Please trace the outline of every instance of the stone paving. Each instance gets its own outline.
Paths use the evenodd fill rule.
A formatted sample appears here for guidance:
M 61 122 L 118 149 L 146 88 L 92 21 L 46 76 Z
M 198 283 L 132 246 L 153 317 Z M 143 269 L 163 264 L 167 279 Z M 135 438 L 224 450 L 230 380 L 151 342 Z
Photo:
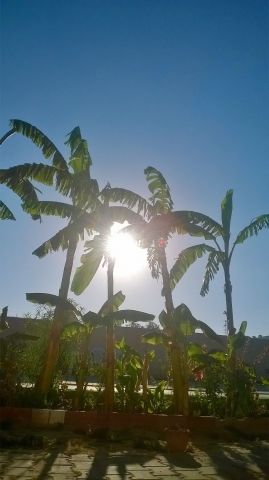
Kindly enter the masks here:
M 92 480 L 154 480 L 159 479 L 176 480 L 211 480 L 215 479 L 226 480 L 269 480 L 269 442 L 261 441 L 224 442 L 200 439 L 193 442 L 192 447 L 188 453 L 172 454 L 147 450 L 136 450 L 132 448 L 102 443 L 87 448 L 77 449 L 55 444 L 49 446 L 45 449 L 2 449 L 0 456 L 0 480 L 67 480 L 71 479 Z

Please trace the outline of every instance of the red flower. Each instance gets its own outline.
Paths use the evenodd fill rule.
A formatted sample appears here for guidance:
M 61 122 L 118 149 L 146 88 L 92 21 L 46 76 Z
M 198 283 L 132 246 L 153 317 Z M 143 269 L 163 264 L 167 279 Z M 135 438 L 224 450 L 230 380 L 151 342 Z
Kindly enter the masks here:
M 158 240 L 158 246 L 161 248 L 165 248 L 167 244 L 167 241 L 165 239 L 161 238 Z
M 196 381 L 200 381 L 203 380 L 204 376 L 204 375 L 203 371 L 199 370 L 195 372 L 194 373 L 194 377 Z

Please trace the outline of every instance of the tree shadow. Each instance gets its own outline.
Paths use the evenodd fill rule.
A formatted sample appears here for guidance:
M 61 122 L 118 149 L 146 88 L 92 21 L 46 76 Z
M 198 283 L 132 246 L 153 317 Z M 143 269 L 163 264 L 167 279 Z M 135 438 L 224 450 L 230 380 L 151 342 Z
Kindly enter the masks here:
M 164 459 L 164 467 L 168 465 L 173 473 L 173 467 L 180 468 L 190 468 L 188 469 L 199 468 L 201 465 L 189 453 L 169 454 L 165 452 L 148 452 L 143 451 L 134 453 L 112 453 L 105 447 L 99 447 L 96 452 L 93 462 L 87 477 L 87 480 L 102 480 L 106 478 L 108 474 L 108 470 L 113 466 L 115 473 L 121 480 L 125 480 L 130 477 L 130 470 L 132 470 L 131 466 L 138 465 L 145 473 L 145 478 L 147 478 L 146 472 L 151 474 L 152 466 L 146 464 L 160 456 Z
M 217 441 L 213 443 L 206 441 L 204 445 L 201 441 L 198 445 L 199 449 L 204 451 L 209 458 L 218 475 L 220 475 L 222 479 L 231 480 L 236 480 L 240 479 L 249 480 L 259 479 L 260 480 L 269 478 L 269 445 L 266 445 L 242 441 L 238 442 L 233 442 L 230 444 Z
M 50 453 L 49 457 L 46 458 L 46 462 L 43 467 L 37 478 L 37 480 L 44 480 L 48 479 L 49 472 L 53 465 L 59 453 L 58 449 L 56 450 L 52 450 Z M 41 459 L 41 461 L 44 461 L 44 459 Z M 39 462 L 36 462 L 36 466 L 38 463 Z
M 170 466 L 173 466 L 179 468 L 191 469 L 200 468 L 202 464 L 193 458 L 193 454 L 186 452 L 180 452 L 175 454 L 169 453 L 164 453 L 162 454 L 166 459 Z

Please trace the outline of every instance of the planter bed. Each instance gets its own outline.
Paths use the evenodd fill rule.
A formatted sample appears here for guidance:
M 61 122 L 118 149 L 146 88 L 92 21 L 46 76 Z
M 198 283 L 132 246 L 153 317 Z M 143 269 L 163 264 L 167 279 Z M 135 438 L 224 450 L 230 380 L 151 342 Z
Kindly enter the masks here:
M 151 414 L 135 413 L 131 414 L 114 412 L 109 414 L 93 411 L 73 411 L 42 409 L 36 409 L 12 407 L 0 407 L 0 421 L 2 429 L 9 425 L 11 427 L 48 427 L 63 426 L 66 430 L 77 431 L 84 433 L 102 429 L 120 430 L 135 429 L 157 432 L 163 432 L 164 430 L 175 426 L 180 429 L 188 428 L 193 432 L 205 434 L 212 434 L 227 430 L 250 437 L 255 436 L 269 437 L 269 417 L 249 418 L 238 419 L 234 418 L 222 419 L 214 417 L 191 416 L 187 417 L 179 415 Z

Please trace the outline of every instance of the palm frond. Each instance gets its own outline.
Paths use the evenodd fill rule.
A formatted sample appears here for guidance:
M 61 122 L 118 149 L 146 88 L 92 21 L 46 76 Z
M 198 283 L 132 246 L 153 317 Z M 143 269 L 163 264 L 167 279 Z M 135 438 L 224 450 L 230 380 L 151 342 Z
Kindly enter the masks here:
M 15 218 L 13 214 L 9 208 L 0 200 L 0 220 L 7 220 L 5 219 L 11 220 L 15 220 Z
M 1 145 L 11 136 L 15 133 L 16 133 L 16 130 L 14 129 L 12 129 L 10 130 L 0 138 L 0 145 Z
M 73 206 L 73 205 L 61 202 L 51 201 L 38 201 L 36 205 L 32 206 L 23 205 L 23 209 L 28 213 L 38 215 L 59 216 L 57 217 L 65 218 L 78 217 L 81 213 L 80 209 Z
M 149 240 L 161 238 L 165 238 L 169 237 L 172 233 L 183 234 L 188 234 L 192 236 L 202 237 L 207 240 L 211 240 L 215 241 L 215 235 L 211 233 L 215 231 L 215 226 L 211 226 L 211 232 L 208 225 L 206 229 L 205 227 L 194 223 L 192 213 L 194 212 L 188 211 L 177 211 L 173 212 L 169 212 L 164 214 L 158 214 L 151 218 L 148 224 L 145 228 L 145 236 L 147 236 Z
M 217 222 L 210 217 L 201 213 L 193 211 L 183 211 L 175 211 L 172 213 L 171 222 L 173 217 L 174 217 L 176 223 L 177 219 L 179 223 L 178 225 L 179 229 L 182 224 L 182 229 L 191 234 L 191 227 L 195 226 L 201 228 L 201 230 L 197 229 L 197 233 L 195 233 L 195 228 L 193 231 L 193 235 L 198 234 L 199 236 L 203 236 L 208 239 L 213 239 L 214 237 L 223 236 L 223 230 L 222 225 Z M 207 234 L 210 237 L 206 237 Z M 190 231 L 187 230 L 190 228 Z
M 196 329 L 200 329 L 208 338 L 210 338 L 223 346 L 224 346 L 224 343 L 220 335 L 219 335 L 204 322 L 200 321 L 202 320 L 197 320 L 197 325 Z
M 129 224 L 140 225 L 144 222 L 142 217 L 137 213 L 124 206 L 111 206 L 106 208 L 108 208 L 108 213 L 109 217 L 113 222 L 120 223 L 128 222 Z
M 72 168 L 75 174 L 83 172 L 87 172 L 89 176 L 90 172 L 89 169 L 92 164 L 91 156 L 88 149 L 88 145 L 86 140 L 82 138 L 80 128 L 76 126 L 68 135 L 67 141 L 64 143 L 70 147 L 71 155 L 70 159 L 69 164 Z
M 239 232 L 236 239 L 234 243 L 234 246 L 238 244 L 241 244 L 246 240 L 254 235 L 258 235 L 258 234 L 261 230 L 265 228 L 269 228 L 269 214 L 262 214 L 254 219 L 249 225 Z
M 120 203 L 124 205 L 130 209 L 135 209 L 138 214 L 142 214 L 146 218 L 151 218 L 154 214 L 154 209 L 150 203 L 146 199 L 139 195 L 129 190 L 121 188 L 108 188 L 110 189 L 104 188 L 100 194 L 104 201 L 111 203 Z
M 66 250 L 69 244 L 69 241 L 75 237 L 79 240 L 79 236 L 83 234 L 83 227 L 78 231 L 78 223 L 72 223 L 58 231 L 55 235 L 38 247 L 32 254 L 38 256 L 36 257 L 42 258 L 49 253 L 58 251 L 59 249 Z
M 169 339 L 168 338 L 165 334 L 164 332 L 158 331 L 153 331 L 151 332 L 147 332 L 147 333 L 142 335 L 141 338 L 142 343 L 146 343 L 152 345 L 162 345 L 167 343 Z
M 156 248 L 154 247 L 149 247 L 147 250 L 147 260 L 151 273 L 151 274 L 154 279 L 158 279 L 161 273 L 161 267 L 160 263 L 159 254 Z
M 85 249 L 87 252 L 82 255 L 81 260 L 81 265 L 77 269 L 74 276 L 71 287 L 71 291 L 78 295 L 82 293 L 90 283 L 97 271 L 102 261 L 104 254 L 104 237 L 101 235 L 96 235 L 92 240 L 85 242 Z
M 80 312 L 75 306 L 75 305 L 68 300 L 62 298 L 56 295 L 51 294 L 47 293 L 26 293 L 26 299 L 31 302 L 34 303 L 46 305 L 54 307 L 58 306 L 62 308 L 64 310 L 68 310 L 74 312 L 78 317 L 82 317 Z
M 23 204 L 26 204 L 30 206 L 35 206 L 38 201 L 36 190 L 37 190 L 28 179 L 21 178 L 17 178 L 16 175 L 12 175 L 6 174 L 7 170 L 0 170 L 0 183 L 4 184 L 16 194 L 22 200 Z
M 221 213 L 224 236 L 228 237 L 230 233 L 230 229 L 231 219 L 233 207 L 233 189 L 232 191 L 231 189 L 227 191 L 225 196 L 221 204 Z
M 187 248 L 181 251 L 175 263 L 170 271 L 170 284 L 172 291 L 181 279 L 193 263 L 207 253 L 216 252 L 214 248 L 208 245 L 204 244 L 199 244 Z
M 170 189 L 165 179 L 159 170 L 153 167 L 149 166 L 144 171 L 148 185 L 148 187 L 152 195 L 150 199 L 154 207 L 155 213 L 159 214 L 163 214 L 167 213 L 171 211 L 173 207 L 173 202 L 170 193 Z
M 0 169 L 0 183 L 8 185 L 8 182 L 12 181 L 27 180 L 34 180 L 49 186 L 53 186 L 54 177 L 57 173 L 58 170 L 54 167 L 40 163 L 39 164 L 33 163 L 34 164 L 26 163 L 25 164 L 14 166 L 7 169 Z
M 111 313 L 111 308 L 113 311 L 117 311 L 124 301 L 125 299 L 125 295 L 121 292 L 123 291 L 119 291 L 115 294 L 114 294 L 112 299 L 111 300 L 107 300 L 102 306 L 98 313 L 98 315 L 102 317 L 106 316 L 110 311 Z
M 135 322 L 149 322 L 153 320 L 154 319 L 154 315 L 139 311 L 135 310 L 128 309 L 124 310 L 119 310 L 107 314 L 104 319 L 105 324 L 108 325 L 115 321 L 116 322 L 120 321 Z
M 93 211 L 101 206 L 100 198 L 98 198 L 99 192 L 99 188 L 97 180 L 91 179 L 87 172 L 83 173 L 76 173 L 72 175 L 72 182 L 70 192 L 70 196 L 74 205 L 80 206 L 82 208 L 87 208 Z
M 100 315 L 92 311 L 88 311 L 87 313 L 82 316 L 82 319 L 84 323 L 94 326 L 101 326 L 101 320 Z
M 40 130 L 36 127 L 24 121 L 17 119 L 10 120 L 10 124 L 12 128 L 16 133 L 20 133 L 24 136 L 30 139 L 37 147 L 41 149 L 44 156 L 46 158 L 52 159 L 52 165 L 61 170 L 68 170 L 67 164 L 63 156 L 52 141 Z
M 221 338 L 205 323 L 195 318 L 192 314 L 189 308 L 183 303 L 174 309 L 174 321 L 177 329 L 179 333 L 179 338 L 181 335 L 185 336 L 189 336 L 193 334 L 198 329 L 202 330 L 205 335 L 214 340 L 222 344 Z
M 203 297 L 204 296 L 208 293 L 210 281 L 212 280 L 219 269 L 219 265 L 221 264 L 224 259 L 225 254 L 216 250 L 209 253 L 209 254 L 204 277 L 202 287 L 200 293 Z

